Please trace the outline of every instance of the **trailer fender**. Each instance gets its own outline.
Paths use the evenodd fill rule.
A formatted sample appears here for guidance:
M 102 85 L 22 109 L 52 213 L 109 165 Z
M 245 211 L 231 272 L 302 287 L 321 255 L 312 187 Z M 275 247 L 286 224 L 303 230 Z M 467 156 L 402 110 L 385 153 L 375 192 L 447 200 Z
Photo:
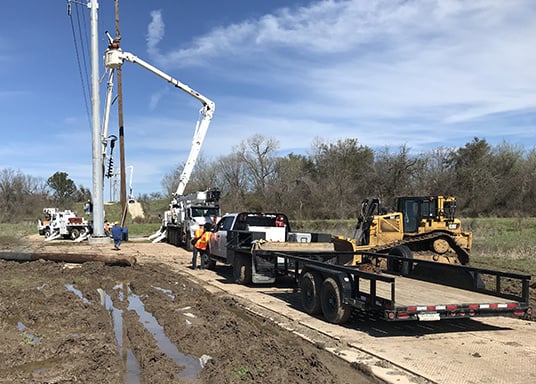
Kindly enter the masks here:
M 351 276 L 344 272 L 336 271 L 331 269 L 316 265 L 308 265 L 303 268 L 301 273 L 302 277 L 307 272 L 313 271 L 321 276 L 322 281 L 331 276 L 339 285 L 341 289 L 341 293 L 343 296 L 343 300 L 347 297 L 351 297 L 352 291 L 352 285 Z

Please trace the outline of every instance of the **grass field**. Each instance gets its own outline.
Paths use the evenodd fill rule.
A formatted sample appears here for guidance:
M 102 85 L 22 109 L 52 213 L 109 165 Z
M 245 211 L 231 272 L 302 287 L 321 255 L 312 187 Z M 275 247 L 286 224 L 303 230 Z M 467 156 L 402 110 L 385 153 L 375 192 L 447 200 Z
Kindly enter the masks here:
M 462 219 L 464 230 L 473 232 L 473 244 L 471 264 L 475 266 L 529 274 L 536 280 L 536 218 L 468 218 Z M 142 204 L 146 217 L 142 220 L 137 219 L 132 222 L 131 218 L 127 215 L 126 225 L 129 230 L 129 237 L 146 237 L 157 231 L 160 226 L 159 214 L 162 214 L 167 207 L 164 200 Z M 292 231 L 319 232 L 352 237 L 356 221 L 354 220 L 293 221 L 291 217 Z M 38 231 L 35 223 L 27 223 L 25 224 L 0 224 L 0 243 L 7 243 L 15 241 L 25 234 L 34 234 Z M 122 215 L 120 204 L 105 204 L 105 218 L 110 221 L 120 220 Z

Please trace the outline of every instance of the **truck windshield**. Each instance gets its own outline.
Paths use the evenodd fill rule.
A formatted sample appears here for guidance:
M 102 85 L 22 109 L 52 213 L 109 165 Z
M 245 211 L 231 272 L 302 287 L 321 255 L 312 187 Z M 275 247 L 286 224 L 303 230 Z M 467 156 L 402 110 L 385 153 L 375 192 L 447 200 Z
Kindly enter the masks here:
M 252 226 L 258 226 L 271 227 L 278 226 L 276 223 L 276 219 L 279 218 L 284 221 L 284 224 L 288 224 L 287 220 L 284 215 L 268 214 L 240 214 L 237 220 L 237 226 L 247 226 L 245 225 Z
M 191 216 L 194 217 L 210 217 L 219 216 L 219 209 L 216 207 L 192 207 L 191 210 Z

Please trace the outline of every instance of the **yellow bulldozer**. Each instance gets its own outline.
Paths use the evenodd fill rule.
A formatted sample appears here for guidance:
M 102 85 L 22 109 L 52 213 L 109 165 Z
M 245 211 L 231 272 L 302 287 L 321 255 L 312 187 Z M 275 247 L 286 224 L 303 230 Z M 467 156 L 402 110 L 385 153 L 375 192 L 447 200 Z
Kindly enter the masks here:
M 363 200 L 357 224 L 352 238 L 346 238 L 342 236 L 336 236 L 332 239 L 336 251 L 352 251 L 356 253 L 350 263 L 356 265 L 364 262 L 358 251 L 364 251 L 394 255 L 399 257 L 453 264 L 465 265 L 469 263 L 469 254 L 472 244 L 472 233 L 463 231 L 460 219 L 455 217 L 456 209 L 456 198 L 451 196 L 405 196 L 395 198 L 395 207 L 392 211 L 382 207 L 380 200 L 376 198 Z M 395 270 L 402 268 L 405 263 L 387 260 L 383 262 L 393 265 L 381 265 L 382 269 Z

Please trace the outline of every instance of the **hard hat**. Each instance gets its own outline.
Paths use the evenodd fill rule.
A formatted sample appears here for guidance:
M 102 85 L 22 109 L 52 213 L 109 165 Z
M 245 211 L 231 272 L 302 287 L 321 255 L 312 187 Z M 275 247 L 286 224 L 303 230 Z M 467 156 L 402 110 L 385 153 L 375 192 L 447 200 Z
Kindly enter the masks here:
M 117 221 L 115 221 L 114 224 L 117 225 L 120 223 Z

